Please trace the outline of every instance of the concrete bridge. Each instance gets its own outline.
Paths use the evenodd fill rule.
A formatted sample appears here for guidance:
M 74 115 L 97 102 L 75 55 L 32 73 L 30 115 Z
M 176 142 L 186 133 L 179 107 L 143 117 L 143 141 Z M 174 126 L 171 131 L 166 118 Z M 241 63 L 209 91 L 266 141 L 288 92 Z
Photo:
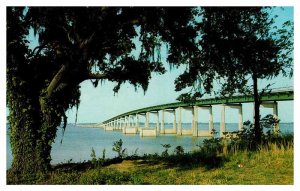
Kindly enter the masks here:
M 241 130 L 243 126 L 243 107 L 242 103 L 249 103 L 253 102 L 253 95 L 238 95 L 230 97 L 218 97 L 198 100 L 193 102 L 183 103 L 185 102 L 179 102 L 160 105 L 153 106 L 135 110 L 121 114 L 105 121 L 98 125 L 108 131 L 117 130 L 121 131 L 126 134 L 135 134 L 139 133 L 141 137 L 148 136 L 157 136 L 160 134 L 176 134 L 180 136 L 185 135 L 200 137 L 208 137 L 213 136 L 214 127 L 213 118 L 213 106 L 217 105 L 221 105 L 220 137 L 225 135 L 226 129 L 225 114 L 226 108 L 229 108 L 238 110 L 238 116 L 239 120 L 238 125 L 239 130 Z M 274 89 L 267 93 L 262 94 L 261 99 L 262 102 L 261 107 L 266 108 L 272 108 L 274 117 L 278 119 L 278 101 L 288 101 L 293 100 L 294 95 L 293 88 L 287 88 L 283 89 L 277 88 L 279 89 Z M 208 129 L 204 130 L 198 129 L 198 113 L 201 109 L 209 113 Z M 182 118 L 181 114 L 183 110 L 190 111 L 192 115 L 191 122 L 191 129 L 182 129 Z M 165 128 L 165 113 L 171 113 L 173 116 L 173 124 L 172 128 Z M 149 118 L 150 114 L 156 116 L 155 127 L 150 127 L 149 122 L 150 124 Z M 144 125 L 140 127 L 140 118 L 144 117 Z M 275 125 L 273 129 L 275 131 L 279 130 L 279 125 Z

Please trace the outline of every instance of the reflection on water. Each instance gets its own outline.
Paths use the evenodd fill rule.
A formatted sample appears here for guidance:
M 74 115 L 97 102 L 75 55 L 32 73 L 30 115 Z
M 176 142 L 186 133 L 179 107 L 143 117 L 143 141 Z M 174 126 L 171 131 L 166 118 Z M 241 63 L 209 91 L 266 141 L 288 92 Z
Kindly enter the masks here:
M 97 156 L 101 157 L 103 149 L 106 149 L 106 158 L 111 158 L 116 156 L 116 153 L 112 151 L 112 143 L 122 138 L 123 142 L 123 148 L 126 148 L 129 155 L 134 154 L 136 151 L 138 155 L 142 155 L 146 153 L 161 153 L 164 149 L 160 144 L 169 144 L 172 146 L 169 150 L 169 154 L 179 145 L 183 147 L 185 151 L 191 151 L 197 148 L 197 145 L 200 145 L 205 138 L 201 137 L 182 136 L 170 135 L 161 135 L 157 137 L 141 137 L 138 135 L 126 135 L 119 131 L 105 131 L 101 128 L 89 128 L 77 127 L 69 124 L 66 129 L 64 136 L 62 136 L 62 131 L 58 129 L 58 134 L 53 145 L 51 156 L 52 156 L 51 164 L 58 164 L 56 163 L 66 162 L 71 159 L 74 162 L 80 162 L 91 159 L 90 155 L 91 153 L 91 149 L 94 148 Z M 280 123 L 280 130 L 284 133 L 293 132 L 293 123 Z M 11 166 L 12 159 L 9 141 L 9 136 L 7 136 L 7 169 Z M 226 129 L 230 131 L 238 129 L 238 124 L 234 123 L 226 123 Z M 208 129 L 208 123 L 199 123 L 199 129 Z M 190 123 L 183 123 L 181 128 L 186 129 L 192 128 Z M 219 128 L 219 123 L 215 123 L 214 127 L 217 131 Z M 165 128 L 172 128 L 172 124 L 165 124 Z M 155 126 L 155 124 L 150 124 L 151 128 Z

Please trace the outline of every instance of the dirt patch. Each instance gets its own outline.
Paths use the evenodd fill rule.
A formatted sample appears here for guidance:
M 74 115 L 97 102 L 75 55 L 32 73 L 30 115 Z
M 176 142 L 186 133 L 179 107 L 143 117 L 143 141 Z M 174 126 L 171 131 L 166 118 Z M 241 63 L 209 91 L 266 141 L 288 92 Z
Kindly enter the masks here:
M 128 160 L 124 160 L 124 161 L 121 162 L 123 163 L 113 164 L 108 166 L 107 168 L 113 169 L 124 172 L 126 171 L 127 172 L 132 171 L 132 169 L 134 169 L 136 165 L 135 162 L 135 161 Z
M 152 162 L 141 160 L 125 160 L 121 162 L 123 163 L 112 164 L 106 167 L 106 168 L 111 169 L 117 170 L 121 172 L 130 172 L 134 171 L 138 169 L 151 169 L 162 168 L 164 165 L 162 163 L 158 162 Z

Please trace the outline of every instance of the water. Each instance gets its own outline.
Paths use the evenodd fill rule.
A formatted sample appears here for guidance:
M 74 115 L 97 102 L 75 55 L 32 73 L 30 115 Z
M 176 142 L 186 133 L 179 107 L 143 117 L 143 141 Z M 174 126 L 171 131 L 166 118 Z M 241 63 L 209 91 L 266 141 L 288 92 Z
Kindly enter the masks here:
M 174 151 L 175 147 L 179 145 L 183 147 L 185 151 L 191 151 L 199 147 L 196 145 L 201 145 L 205 138 L 201 137 L 182 136 L 170 135 L 161 135 L 157 137 L 141 137 L 138 135 L 126 135 L 119 131 L 105 131 L 101 128 L 88 128 L 80 127 L 69 124 L 66 129 L 64 136 L 62 136 L 62 131 L 58 129 L 58 134 L 53 145 L 51 154 L 52 158 L 51 164 L 56 164 L 69 161 L 76 162 L 83 162 L 91 159 L 90 155 L 93 147 L 98 157 L 102 157 L 102 152 L 104 148 L 106 151 L 106 158 L 112 158 L 118 154 L 112 150 L 113 142 L 120 140 L 118 139 L 123 139 L 123 148 L 127 148 L 127 153 L 132 156 L 136 151 L 138 155 L 142 155 L 146 153 L 152 154 L 156 153 L 161 154 L 164 149 L 160 144 L 170 144 L 169 154 Z M 293 133 L 293 123 L 281 123 L 280 128 L 281 132 L 286 133 Z M 7 134 L 7 163 L 6 161 L 7 168 L 10 168 L 12 160 L 11 150 L 9 141 L 9 137 Z M 238 124 L 232 123 L 226 124 L 226 129 L 230 131 L 238 129 Z M 199 129 L 208 129 L 208 123 L 199 123 Z M 191 125 L 188 123 L 182 123 L 182 129 L 190 129 Z M 172 128 L 172 124 L 165 124 L 165 128 Z M 219 123 L 214 124 L 215 129 L 219 130 Z M 149 125 L 154 127 L 154 123 Z

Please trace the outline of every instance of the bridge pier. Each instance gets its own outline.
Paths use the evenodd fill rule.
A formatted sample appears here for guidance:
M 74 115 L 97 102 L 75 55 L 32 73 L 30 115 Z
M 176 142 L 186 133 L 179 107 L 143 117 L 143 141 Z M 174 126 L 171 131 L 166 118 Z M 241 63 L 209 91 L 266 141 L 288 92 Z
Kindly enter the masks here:
M 239 121 L 238 125 L 239 131 L 241 131 L 243 127 L 243 119 L 242 104 L 222 104 L 221 113 L 220 131 L 220 137 L 224 137 L 224 133 L 226 132 L 226 123 L 225 119 L 226 107 L 228 107 L 234 109 L 238 109 L 238 113 Z
M 115 118 L 113 121 L 113 130 L 117 130 L 116 129 L 117 120 Z
M 122 119 L 122 131 L 125 127 L 126 125 L 126 117 L 125 115 Z
M 213 134 L 212 134 L 214 129 L 213 118 L 212 106 L 210 106 L 209 111 L 209 131 L 212 135 L 213 136 Z
M 156 137 L 157 135 L 157 128 L 150 128 L 149 123 L 149 117 L 150 113 L 154 113 L 152 112 L 146 112 L 145 115 L 145 121 L 144 128 L 140 128 L 140 136 L 143 137 Z M 157 114 L 158 116 L 158 113 Z
M 157 136 L 157 133 L 159 129 L 159 115 L 158 111 L 148 111 L 150 112 L 146 112 L 145 117 L 145 128 L 140 129 L 140 136 L 143 137 L 148 137 Z M 150 128 L 150 124 L 148 123 L 150 123 L 149 116 L 151 114 L 155 114 L 157 115 L 157 119 L 156 126 L 155 128 Z
M 148 129 L 149 127 L 149 112 L 146 112 L 145 126 L 145 129 Z
M 137 132 L 137 128 L 138 127 L 134 126 L 134 117 L 133 115 L 129 115 L 125 118 L 127 118 L 127 126 L 126 124 L 123 130 L 123 133 L 126 134 L 136 134 Z
M 193 126 L 194 128 L 193 120 L 194 122 L 193 115 L 193 107 L 181 107 L 177 108 L 178 110 L 178 120 L 177 131 L 177 135 L 193 135 Z M 191 128 L 192 129 L 183 129 L 182 126 L 182 112 L 183 110 L 187 110 L 192 112 Z
M 274 102 L 262 102 L 260 106 L 260 107 L 265 108 L 272 108 L 273 112 L 273 116 L 277 121 L 278 119 L 278 104 L 275 100 Z M 278 133 L 280 129 L 279 124 L 280 123 L 275 123 L 277 124 L 274 124 L 273 128 L 273 132 L 276 133 Z
M 164 133 L 167 134 L 175 134 L 177 133 L 176 122 L 176 113 L 175 109 L 170 109 L 172 110 L 164 110 L 165 112 L 172 113 L 173 115 L 173 125 L 172 129 L 165 129 L 164 127 Z
M 130 128 L 131 126 L 130 114 L 129 116 L 128 114 L 127 119 L 127 128 Z
M 136 119 L 135 124 L 136 129 L 138 130 L 139 128 L 139 116 L 140 115 L 136 114 L 135 119 Z
M 197 107 L 199 106 L 193 106 L 192 115 L 192 136 L 198 136 L 198 109 Z
M 174 116 L 173 121 L 173 130 L 175 134 L 177 133 L 177 129 L 176 124 L 177 126 L 176 121 L 176 112 L 174 108 L 173 113 Z
M 133 115 L 129 115 L 129 120 L 130 124 L 129 122 L 129 126 L 131 129 L 134 125 L 134 122 Z
M 118 128 L 119 120 L 117 119 L 114 120 L 116 121 L 114 130 L 118 130 Z
M 193 136 L 208 137 L 213 136 L 212 134 L 213 124 L 212 107 L 213 106 L 194 106 L 193 110 L 192 111 L 193 118 L 192 127 L 192 134 Z M 209 112 L 209 126 L 208 130 L 199 130 L 198 127 L 198 109 L 201 110 L 208 110 Z
M 112 131 L 113 129 L 112 122 L 109 122 L 106 126 L 105 124 L 104 130 L 107 131 Z
M 127 116 L 124 116 L 123 124 L 122 128 L 122 132 L 125 133 L 126 132 L 127 124 Z
M 127 128 L 131 127 L 129 125 L 129 116 L 125 116 L 125 124 L 123 129 L 123 133 L 126 134 Z
M 141 137 L 156 137 L 157 136 L 157 132 L 156 129 L 141 129 L 140 134 Z
M 178 110 L 178 124 L 177 135 L 182 135 L 182 128 L 181 115 L 182 107 L 179 107 Z
M 165 134 L 164 121 L 164 114 L 165 110 L 161 110 L 162 116 L 161 121 L 160 134 Z
M 127 118 L 127 124 L 126 128 L 129 128 L 131 125 L 130 119 L 130 115 L 128 115 Z
M 120 129 L 122 132 L 125 126 L 125 117 L 122 117 L 121 120 L 121 124 Z
M 118 130 L 122 130 L 122 118 L 119 118 L 119 121 Z
M 118 119 L 115 119 L 115 126 L 114 130 L 118 130 L 118 121 L 119 123 Z
M 128 121 L 127 116 L 124 116 L 124 121 L 122 131 L 124 134 L 126 132 Z
M 160 130 L 159 125 L 159 113 L 160 112 L 156 111 L 151 113 L 156 114 L 156 131 L 159 132 L 159 128 Z
M 125 126 L 125 117 L 124 117 L 120 120 L 122 120 L 121 127 L 122 132 Z
M 136 115 L 140 115 L 144 117 L 145 118 L 144 127 L 145 129 L 146 123 L 146 113 L 140 113 Z M 140 131 L 144 128 L 143 127 L 139 125 L 139 121 L 138 124 L 138 131 Z M 139 117 L 138 118 L 139 120 Z

